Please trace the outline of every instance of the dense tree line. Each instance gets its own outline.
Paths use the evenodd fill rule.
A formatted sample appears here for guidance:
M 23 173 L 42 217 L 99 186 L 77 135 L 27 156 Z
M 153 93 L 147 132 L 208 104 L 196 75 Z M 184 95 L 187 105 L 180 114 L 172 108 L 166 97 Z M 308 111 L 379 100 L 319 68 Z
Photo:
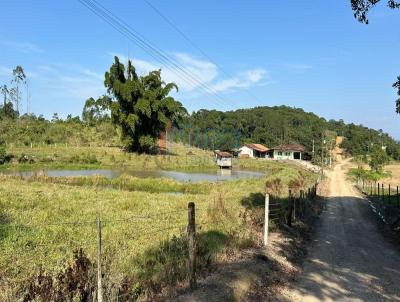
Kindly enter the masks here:
M 69 114 L 66 119 L 59 118 L 58 114 L 54 114 L 52 119 L 47 119 L 42 116 L 36 116 L 33 114 L 28 115 L 26 114 L 18 117 L 15 110 L 12 114 L 4 114 L 3 106 L 0 106 L 0 141 L 7 145 L 11 144 L 15 146 L 46 145 L 65 144 L 71 146 L 119 146 L 120 144 L 117 129 L 108 121 L 97 120 L 95 123 L 91 122 L 86 122 L 77 117 L 73 117 Z
M 396 159 L 400 159 L 400 145 L 392 138 L 388 134 L 359 125 L 351 124 L 346 124 L 341 120 L 337 121 L 333 120 L 328 121 L 312 113 L 305 112 L 301 109 L 281 106 L 277 107 L 259 107 L 248 109 L 241 109 L 234 111 L 224 112 L 213 110 L 201 110 L 194 112 L 186 121 L 191 127 L 187 127 L 196 139 L 193 143 L 207 148 L 224 149 L 231 149 L 239 146 L 244 143 L 262 143 L 269 147 L 284 143 L 299 143 L 305 146 L 308 151 L 312 151 L 313 145 L 317 153 L 323 147 L 328 149 L 334 144 L 333 140 L 336 134 L 345 137 L 343 145 L 352 155 L 365 154 L 377 147 L 386 147 L 387 154 Z

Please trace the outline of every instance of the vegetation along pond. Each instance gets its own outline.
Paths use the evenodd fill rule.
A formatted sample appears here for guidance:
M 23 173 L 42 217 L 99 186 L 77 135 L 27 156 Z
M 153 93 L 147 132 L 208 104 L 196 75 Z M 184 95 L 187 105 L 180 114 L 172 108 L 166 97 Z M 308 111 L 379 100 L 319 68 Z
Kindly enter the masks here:
M 140 178 L 170 178 L 182 182 L 191 182 L 193 183 L 205 181 L 213 182 L 218 181 L 230 180 L 242 178 L 253 178 L 265 176 L 265 174 L 263 173 L 253 171 L 233 170 L 217 170 L 213 172 L 206 172 L 196 173 L 192 172 L 170 171 L 159 170 L 153 171 L 135 171 L 123 170 L 101 169 L 96 169 L 92 170 L 89 169 L 85 170 L 42 170 L 18 172 L 6 172 L 6 174 L 11 174 L 25 178 L 37 175 L 44 175 L 54 177 L 83 176 L 93 176 L 98 175 L 106 177 L 110 179 L 116 178 L 124 174 Z

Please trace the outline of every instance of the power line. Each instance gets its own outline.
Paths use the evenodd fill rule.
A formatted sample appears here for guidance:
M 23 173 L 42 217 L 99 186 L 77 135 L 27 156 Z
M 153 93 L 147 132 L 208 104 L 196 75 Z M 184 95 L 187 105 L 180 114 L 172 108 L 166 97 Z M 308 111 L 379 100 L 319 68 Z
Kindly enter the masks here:
M 77 0 L 104 21 L 110 25 L 116 30 L 136 44 L 156 60 L 171 70 L 174 70 L 177 75 L 191 85 L 200 86 L 203 90 L 219 99 L 223 105 L 228 105 L 224 98 L 217 94 L 215 90 L 200 80 L 193 74 L 188 71 L 172 58 L 165 54 L 158 48 L 152 44 L 144 37 L 125 22 L 116 16 L 103 6 L 94 0 Z
M 168 24 L 177 32 L 191 45 L 195 48 L 208 60 L 219 68 L 225 76 L 229 77 L 233 77 L 233 75 L 224 70 L 220 65 L 216 63 L 216 61 L 211 58 L 208 54 L 199 47 L 197 43 L 196 43 L 191 39 L 180 29 L 179 29 L 177 25 L 165 15 L 156 7 L 149 1 L 147 0 L 142 0 L 151 8 Z M 263 101 L 244 87 L 244 91 L 248 93 L 251 97 L 256 99 L 261 102 Z

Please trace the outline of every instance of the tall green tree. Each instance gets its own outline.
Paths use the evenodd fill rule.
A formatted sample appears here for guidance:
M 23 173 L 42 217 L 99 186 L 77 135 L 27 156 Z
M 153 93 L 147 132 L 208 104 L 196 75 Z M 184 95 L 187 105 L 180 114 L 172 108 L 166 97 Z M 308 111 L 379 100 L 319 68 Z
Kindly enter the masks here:
M 386 151 L 379 147 L 375 147 L 371 153 L 370 156 L 369 164 L 371 169 L 372 170 L 376 172 L 382 172 L 385 165 L 389 163 L 391 158 L 387 155 Z
M 13 78 L 12 82 L 14 82 L 16 86 L 15 99 L 16 107 L 16 111 L 20 112 L 19 111 L 19 106 L 21 97 L 20 94 L 20 85 L 21 83 L 25 84 L 26 82 L 26 76 L 24 71 L 22 67 L 18 65 L 18 67 L 17 65 L 13 71 L 14 80 Z
M 4 85 L 0 87 L 0 91 L 4 98 L 3 99 L 3 108 L 5 108 L 8 98 L 9 93 L 9 89 L 8 89 L 7 85 L 4 84 Z
M 112 100 L 109 96 L 102 96 L 96 100 L 92 97 L 86 100 L 83 110 L 82 115 L 82 120 L 87 123 L 91 125 L 95 124 L 97 122 L 106 121 L 110 119 L 109 111 Z
M 169 95 L 173 89 L 179 90 L 175 83 L 165 83 L 161 77 L 161 70 L 153 71 L 144 76 L 138 76 L 131 61 L 128 61 L 127 68 L 120 62 L 118 57 L 114 57 L 114 62 L 105 76 L 105 83 L 108 93 L 112 95 L 115 101 L 111 102 L 111 117 L 113 122 L 121 127 L 122 133 L 122 140 L 125 147 L 128 151 L 149 152 L 154 148 L 156 142 L 162 133 L 170 123 L 177 126 L 182 118 L 188 113 L 182 104 Z

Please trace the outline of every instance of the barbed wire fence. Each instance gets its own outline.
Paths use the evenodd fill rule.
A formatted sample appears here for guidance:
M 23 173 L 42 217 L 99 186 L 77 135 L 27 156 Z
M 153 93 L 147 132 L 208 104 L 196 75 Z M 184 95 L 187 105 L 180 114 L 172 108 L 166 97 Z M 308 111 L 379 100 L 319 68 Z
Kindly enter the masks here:
M 75 250 L 83 249 L 91 254 L 91 259 L 95 259 L 93 266 L 97 273 L 96 279 L 97 283 L 90 283 L 89 301 L 123 301 L 132 296 L 132 291 L 125 292 L 116 287 L 109 288 L 104 282 L 108 279 L 108 258 L 122 249 L 128 250 L 131 257 L 143 251 L 150 246 L 159 248 L 163 242 L 169 242 L 173 238 L 182 238 L 187 249 L 187 253 L 183 253 L 187 264 L 186 279 L 190 289 L 196 288 L 197 280 L 196 266 L 197 258 L 196 248 L 198 231 L 224 226 L 225 221 L 221 220 L 211 221 L 207 215 L 209 208 L 203 207 L 196 207 L 191 201 L 186 208 L 149 214 L 130 215 L 126 217 L 117 219 L 103 218 L 99 214 L 96 218 L 84 221 L 63 221 L 47 223 L 36 223 L 32 221 L 22 224 L 0 222 L 0 237 L 13 236 L 12 244 L 5 250 L 0 251 L 0 257 L 14 262 L 9 271 L 4 271 L 0 279 L 0 287 L 8 287 L 23 286 L 32 282 L 32 275 L 23 274 L 24 270 L 35 274 L 37 270 L 42 271 L 49 259 L 60 263 L 67 264 L 66 256 Z M 284 198 L 265 193 L 264 226 L 264 244 L 267 245 L 270 222 L 281 223 L 291 226 L 293 222 L 306 216 L 316 197 L 318 183 L 309 188 L 295 193 L 291 189 Z M 175 247 L 171 244 L 164 244 L 164 252 L 170 255 Z M 28 240 L 22 236 L 29 236 L 34 234 L 41 234 L 39 239 Z M 4 278 L 8 275 L 18 276 L 20 273 L 22 277 Z M 74 237 L 77 233 L 82 234 L 80 238 Z M 122 236 L 118 236 L 118 232 L 122 232 Z M 242 206 L 237 210 L 244 210 Z M 28 269 L 27 265 L 33 266 Z

